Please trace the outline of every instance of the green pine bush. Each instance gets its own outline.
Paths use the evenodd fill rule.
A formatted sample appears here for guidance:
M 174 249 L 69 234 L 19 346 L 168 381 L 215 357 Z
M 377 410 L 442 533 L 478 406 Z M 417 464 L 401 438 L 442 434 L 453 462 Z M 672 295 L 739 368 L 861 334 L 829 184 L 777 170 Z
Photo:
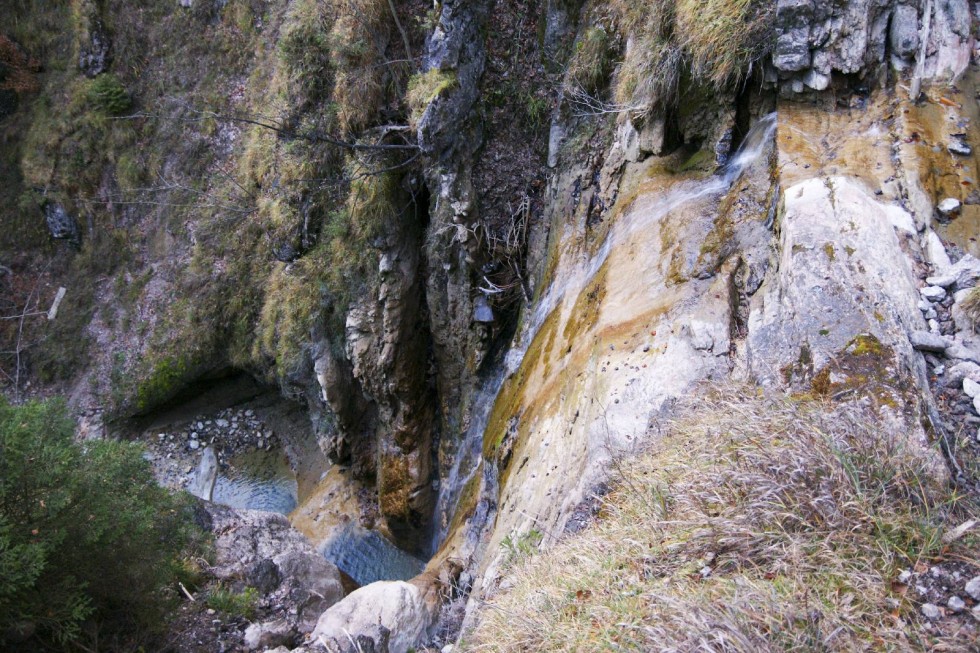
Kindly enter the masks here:
M 186 501 L 157 485 L 138 445 L 109 441 L 73 442 L 74 425 L 62 400 L 52 400 L 15 406 L 0 397 L 0 650 L 73 650 L 93 641 L 132 640 L 152 632 L 165 615 L 182 553 L 194 538 Z
M 106 73 L 98 76 L 90 82 L 88 90 L 88 99 L 98 110 L 107 115 L 120 115 L 126 113 L 132 106 L 132 99 L 124 86 L 115 75 Z

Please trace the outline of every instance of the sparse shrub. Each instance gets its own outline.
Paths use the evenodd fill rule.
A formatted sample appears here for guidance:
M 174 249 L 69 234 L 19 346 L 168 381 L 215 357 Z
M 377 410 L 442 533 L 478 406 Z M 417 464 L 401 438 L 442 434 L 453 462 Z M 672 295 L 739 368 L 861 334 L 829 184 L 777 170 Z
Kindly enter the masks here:
M 173 582 L 177 561 L 192 532 L 182 502 L 157 485 L 138 445 L 107 441 L 88 442 L 79 446 L 72 441 L 74 426 L 62 401 L 46 401 L 13 406 L 0 399 L 0 648 L 7 650 L 75 650 L 92 637 L 108 643 L 115 635 L 134 639 L 140 632 L 157 627 L 167 605 L 167 587 Z
M 655 650 L 661 651 L 716 650 L 733 652 L 827 650 L 961 650 L 969 647 L 969 629 L 933 631 L 918 618 L 915 594 L 896 581 L 901 570 L 941 558 L 976 564 L 976 536 L 944 541 L 945 529 L 976 517 L 970 504 L 945 483 L 945 472 L 937 454 L 922 447 L 900 426 L 890 433 L 872 409 L 855 404 L 831 404 L 731 386 L 689 401 L 667 433 L 657 437 L 648 452 L 623 462 L 616 488 L 603 500 L 603 517 L 592 527 L 520 562 L 507 572 L 512 587 L 491 598 L 464 650 L 512 651 Z M 521 547 L 511 537 L 504 553 Z
M 90 103 L 101 112 L 107 115 L 120 115 L 128 111 L 132 105 L 132 101 L 126 89 L 116 76 L 108 73 L 104 73 L 98 76 L 90 82 L 87 95 Z

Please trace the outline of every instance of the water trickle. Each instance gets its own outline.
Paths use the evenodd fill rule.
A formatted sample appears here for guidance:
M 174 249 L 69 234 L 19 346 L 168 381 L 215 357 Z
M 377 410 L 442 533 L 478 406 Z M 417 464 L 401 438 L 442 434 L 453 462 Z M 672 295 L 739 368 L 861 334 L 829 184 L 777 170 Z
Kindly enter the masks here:
M 525 327 L 493 375 L 485 379 L 474 401 L 469 425 L 449 473 L 441 485 L 436 511 L 432 547 L 433 554 L 445 540 L 463 490 L 480 468 L 484 432 L 497 397 L 506 379 L 518 369 L 525 354 L 542 326 L 553 312 L 563 304 L 566 297 L 575 298 L 584 290 L 600 270 L 612 251 L 640 230 L 652 228 L 663 216 L 690 202 L 727 191 L 744 170 L 762 155 L 771 141 L 777 125 L 776 113 L 771 113 L 757 122 L 746 136 L 738 151 L 718 173 L 706 179 L 679 183 L 657 200 L 649 210 L 628 212 L 626 219 L 615 224 L 595 255 L 582 259 L 561 283 L 553 282 L 530 315 Z

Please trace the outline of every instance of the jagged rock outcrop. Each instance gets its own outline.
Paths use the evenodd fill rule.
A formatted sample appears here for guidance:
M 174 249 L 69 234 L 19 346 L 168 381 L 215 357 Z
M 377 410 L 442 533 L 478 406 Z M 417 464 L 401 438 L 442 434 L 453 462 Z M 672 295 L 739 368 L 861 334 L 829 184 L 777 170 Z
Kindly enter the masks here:
M 919 68 L 916 74 L 924 78 L 948 81 L 959 77 L 969 63 L 972 47 L 969 0 L 938 2 L 930 0 L 836 0 L 832 2 L 817 2 L 813 0 L 778 0 L 776 16 L 776 40 L 772 64 L 782 90 L 798 93 L 806 89 L 822 91 L 828 88 L 834 74 L 865 76 L 869 74 L 876 76 L 891 62 L 903 67 L 916 58 Z
M 209 571 L 215 578 L 230 584 L 240 583 L 257 588 L 266 602 L 277 607 L 276 615 L 267 616 L 267 622 L 246 634 L 247 639 L 255 642 L 255 649 L 264 641 L 273 646 L 271 639 L 292 640 L 312 632 L 321 614 L 345 596 L 339 570 L 317 552 L 306 538 L 292 527 L 284 516 L 274 513 L 244 510 L 240 511 L 206 502 L 201 510 L 206 510 L 209 530 L 214 534 L 215 563 Z

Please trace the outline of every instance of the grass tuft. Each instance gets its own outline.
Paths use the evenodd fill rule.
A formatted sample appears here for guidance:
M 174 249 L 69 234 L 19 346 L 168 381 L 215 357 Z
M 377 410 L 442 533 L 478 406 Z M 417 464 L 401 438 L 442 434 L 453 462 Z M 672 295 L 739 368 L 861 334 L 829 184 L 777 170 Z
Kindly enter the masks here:
M 933 646 L 950 651 L 965 643 L 922 624 L 905 586 L 895 582 L 900 570 L 941 556 L 976 564 L 976 541 L 965 538 L 947 546 L 942 541 L 946 524 L 965 516 L 967 508 L 935 474 L 923 449 L 910 445 L 906 434 L 888 435 L 868 409 L 786 397 L 763 396 L 754 389 L 731 388 L 685 407 L 667 435 L 624 469 L 596 527 L 558 542 L 550 551 L 528 557 L 509 571 L 512 587 L 489 600 L 482 619 L 466 639 L 468 651 L 515 651 L 654 650 L 664 651 L 907 650 Z

